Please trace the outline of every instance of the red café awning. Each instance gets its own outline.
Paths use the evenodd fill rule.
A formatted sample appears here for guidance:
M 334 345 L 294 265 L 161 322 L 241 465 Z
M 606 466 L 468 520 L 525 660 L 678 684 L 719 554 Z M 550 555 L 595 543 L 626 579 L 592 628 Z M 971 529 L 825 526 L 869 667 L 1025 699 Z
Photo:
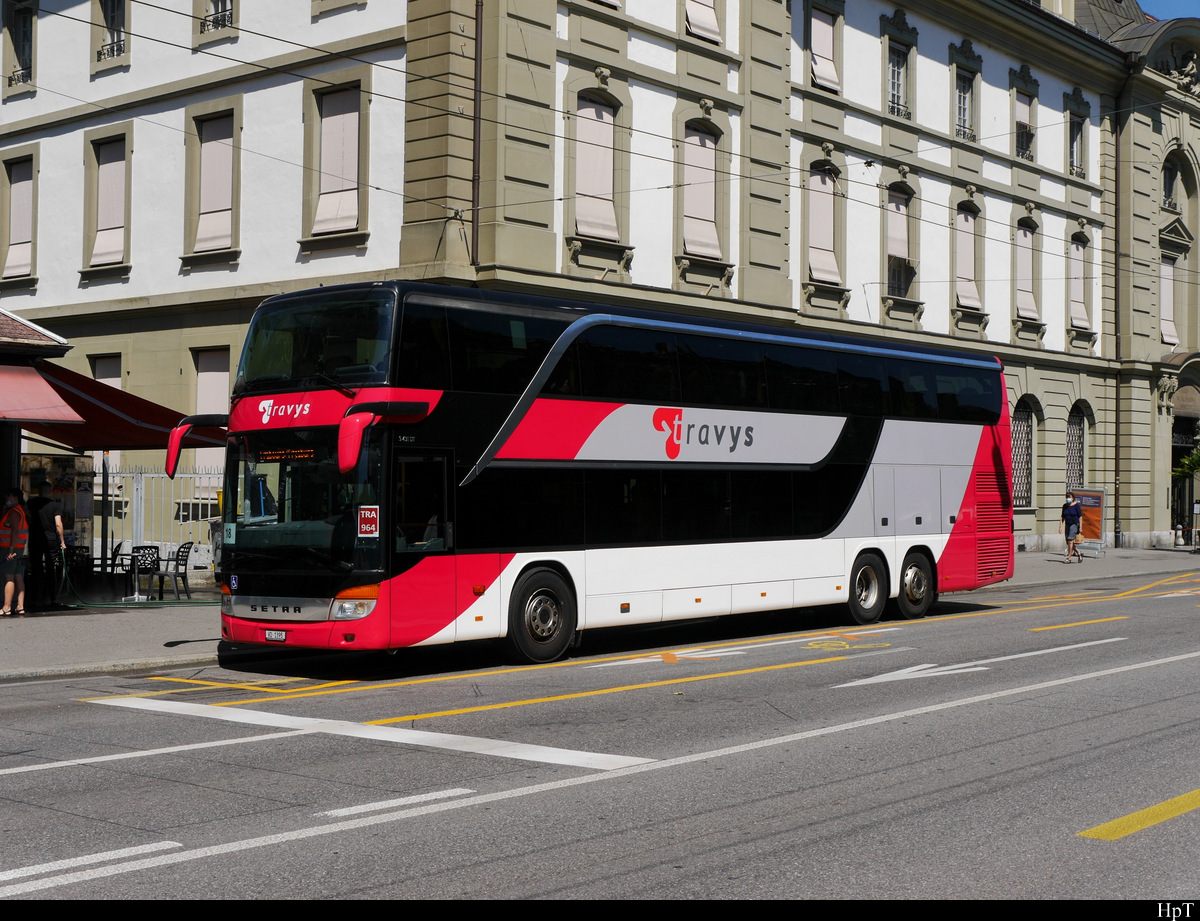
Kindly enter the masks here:
M 37 377 L 41 386 L 58 398 L 68 416 L 15 417 L 5 411 L 4 418 L 21 421 L 23 429 L 77 450 L 126 450 L 166 448 L 169 434 L 185 414 L 125 392 L 43 360 L 37 368 L 10 368 L 1 370 L 25 370 Z M 183 443 L 185 447 L 225 446 L 226 432 L 217 427 L 193 429 Z M 0 375 L 0 403 L 8 404 L 8 383 Z
M 64 428 L 84 421 L 82 417 L 65 402 L 34 367 L 2 365 L 0 369 L 0 419 L 27 425 L 34 423 L 51 423 Z

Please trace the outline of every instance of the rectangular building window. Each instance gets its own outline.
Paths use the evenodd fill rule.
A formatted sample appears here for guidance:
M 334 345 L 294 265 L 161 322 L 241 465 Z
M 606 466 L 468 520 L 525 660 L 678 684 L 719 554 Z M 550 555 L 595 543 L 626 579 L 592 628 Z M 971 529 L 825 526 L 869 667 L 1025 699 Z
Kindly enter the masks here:
M 360 88 L 355 87 L 322 93 L 317 97 L 320 125 L 319 154 L 319 194 L 311 231 L 313 235 L 359 230 L 359 180 Z
M 100 63 L 122 57 L 126 54 L 127 28 L 127 0 L 98 0 L 98 11 L 99 17 L 96 22 L 99 29 L 98 46 L 95 50 L 95 62 Z
M 957 138 L 973 142 L 977 140 L 975 128 L 974 103 L 974 88 L 976 75 L 968 71 L 957 69 L 956 76 L 955 118 Z
M 808 194 L 809 217 L 808 232 L 809 275 L 815 281 L 841 286 L 842 279 L 835 251 L 835 211 L 834 176 L 825 169 L 816 168 L 810 172 Z
M 890 297 L 909 298 L 912 280 L 912 269 L 909 245 L 909 196 L 899 191 L 889 190 L 887 214 L 887 290 Z
M 5 173 L 4 179 L 7 193 L 7 224 L 2 277 L 6 279 L 30 276 L 33 270 L 34 179 L 33 158 L 25 158 L 4 163 Z
M 195 350 L 193 354 L 196 370 L 196 414 L 228 413 L 230 394 L 230 350 L 225 348 Z M 207 471 L 220 471 L 224 462 L 224 449 L 219 447 L 196 449 L 194 461 L 197 470 Z
M 1016 310 L 1019 317 L 1036 321 L 1040 319 L 1035 292 L 1035 230 L 1028 225 L 1022 224 L 1017 226 L 1016 269 L 1015 277 L 1016 297 Z
M 128 261 L 126 257 L 126 224 L 128 197 L 127 190 L 128 179 L 125 136 L 91 143 L 93 163 L 89 175 L 93 185 L 91 197 L 94 209 L 95 221 L 91 236 L 91 245 L 87 261 L 89 268 L 124 263 Z
M 1175 282 L 1176 257 L 1164 254 L 1161 258 L 1160 271 L 1160 331 L 1162 343 L 1174 346 L 1178 344 L 1179 340 L 1174 318 Z
M 199 204 L 195 234 L 194 252 L 230 249 L 233 245 L 233 216 L 234 118 L 232 113 L 197 121 L 196 127 L 200 149 Z
M 814 8 L 811 12 L 810 28 L 811 42 L 811 76 L 813 85 L 835 92 L 840 92 L 840 82 L 836 56 L 836 19 L 834 15 L 826 11 Z
M 123 390 L 122 359 L 121 354 L 89 356 L 93 379 L 118 390 Z M 102 451 L 93 452 L 94 470 L 100 473 L 106 454 L 109 471 L 120 470 L 121 452 L 114 450 L 106 452 Z M 121 502 L 123 498 L 119 491 L 120 483 L 110 480 L 108 501 L 113 502 Z M 98 475 L 95 482 L 96 493 L 100 492 L 101 480 Z
M 577 113 L 575 189 L 575 212 L 576 234 L 614 241 L 619 240 L 619 234 L 613 197 L 614 179 L 614 134 L 615 112 L 613 107 L 585 98 L 579 98 Z
M 1034 98 L 1028 93 L 1017 91 L 1014 97 L 1015 145 L 1016 157 L 1030 161 L 1034 160 L 1034 151 L 1035 129 L 1033 121 L 1033 114 Z
M 192 8 L 192 44 L 194 48 L 215 42 L 232 40 L 238 38 L 238 0 L 191 0 Z
M 1069 118 L 1069 169 L 1070 175 L 1080 178 L 1086 178 L 1085 147 L 1085 132 L 1087 121 L 1084 117 L 1072 114 Z
M 219 31 L 232 28 L 234 23 L 233 0 L 206 0 L 206 9 L 200 27 L 202 33 Z
M 1079 239 L 1072 239 L 1070 245 L 1070 322 L 1072 327 L 1080 329 L 1089 329 L 1090 325 L 1087 308 L 1087 260 L 1086 243 Z
M 683 206 L 684 218 L 684 253 L 718 260 L 722 258 L 716 219 L 716 138 L 707 132 L 689 127 L 685 133 Z
M 1179 173 L 1178 166 L 1170 161 L 1163 165 L 1162 175 L 1163 195 L 1163 208 L 1170 211 L 1179 212 L 1179 207 L 1176 198 L 1176 190 Z
M 955 235 L 956 255 L 956 298 L 959 308 L 982 311 L 983 307 L 977 283 L 977 215 L 968 208 L 961 208 L 957 210 Z
M 28 0 L 4 0 L 2 8 L 4 20 L 3 26 L 4 94 L 9 95 L 26 92 L 32 92 L 34 83 L 34 66 L 35 36 L 38 10 L 36 2 Z
M 689 35 L 719 44 L 721 40 L 721 34 L 715 6 L 716 0 L 685 0 L 686 31 Z
M 912 118 L 909 106 L 908 79 L 908 70 L 909 48 L 893 42 L 888 45 L 888 108 L 889 114 L 906 119 Z

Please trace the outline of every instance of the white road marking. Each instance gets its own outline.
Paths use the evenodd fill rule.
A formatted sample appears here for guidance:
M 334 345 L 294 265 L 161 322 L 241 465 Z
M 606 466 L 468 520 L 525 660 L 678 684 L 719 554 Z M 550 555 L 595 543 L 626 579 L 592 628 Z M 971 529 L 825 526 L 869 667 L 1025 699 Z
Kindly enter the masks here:
M 864 634 L 867 639 L 876 634 L 889 632 L 901 629 L 897 627 L 886 627 L 882 628 L 866 628 L 854 631 L 839 631 L 838 636 L 824 634 L 730 647 L 710 648 L 701 647 L 669 652 L 665 654 L 675 658 L 692 660 L 717 659 L 727 656 L 738 655 L 778 646 L 836 641 L 844 640 L 847 636 L 857 640 L 864 638 L 858 634 Z M 584 666 L 589 669 L 614 667 L 626 665 L 659 664 L 664 663 L 664 654 L 651 654 L 643 657 Z
M 932 677 L 986 670 L 988 664 L 1105 644 L 1126 640 L 1127 638 L 1118 637 L 1083 643 L 1050 648 L 954 665 L 940 666 L 933 664 L 924 664 L 913 666 L 894 672 L 848 682 L 834 687 L 840 688 L 923 677 Z
M 399 727 L 370 725 L 346 721 L 308 718 L 247 709 L 155 699 L 131 697 L 90 701 L 98 704 L 180 715 L 197 716 L 231 722 L 324 733 L 455 751 L 609 771 L 650 762 L 652 759 L 595 753 L 483 738 L 430 732 Z
M 716 759 L 924 715 L 1094 679 L 1199 658 L 1200 651 L 1052 680 L 834 725 L 730 747 L 637 765 L 604 773 L 598 773 L 404 809 L 398 811 L 190 850 L 70 873 L 0 888 L 0 898 L 147 869 L 180 864 L 200 859 L 365 828 L 413 818 L 519 798 Z
M 170 841 L 163 841 L 150 844 L 126 848 L 72 858 L 0 872 L 0 880 L 15 879 L 113 860 L 118 860 L 139 855 L 183 847 L 181 843 Z
M 133 751 L 100 756 L 43 763 L 0 769 L 0 775 L 17 774 L 136 758 L 149 757 L 187 751 L 262 741 L 266 741 L 311 733 L 307 728 L 282 732 L 166 747 L 157 749 Z
M 402 806 L 459 796 L 473 794 L 474 790 L 463 788 L 456 788 L 442 791 L 438 791 L 395 799 L 326 811 L 314 814 L 318 816 L 339 817 L 389 809 Z

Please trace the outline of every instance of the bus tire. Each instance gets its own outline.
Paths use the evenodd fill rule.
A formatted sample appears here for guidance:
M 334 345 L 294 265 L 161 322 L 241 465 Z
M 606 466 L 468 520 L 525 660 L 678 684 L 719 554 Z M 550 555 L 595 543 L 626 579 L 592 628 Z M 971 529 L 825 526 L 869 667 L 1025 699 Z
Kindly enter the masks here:
M 534 663 L 547 663 L 559 658 L 567 651 L 576 632 L 576 607 L 572 591 L 564 579 L 551 569 L 535 569 L 524 574 L 517 582 L 510 600 L 508 639 L 514 654 L 522 660 Z
M 864 625 L 875 624 L 880 618 L 887 598 L 885 569 L 882 560 L 873 553 L 863 553 L 856 559 L 850 575 L 849 596 L 849 607 L 852 618 L 857 624 Z
M 907 554 L 902 565 L 899 593 L 896 602 L 896 606 L 902 616 L 908 619 L 919 619 L 924 617 L 933 605 L 937 595 L 931 566 L 928 559 L 924 554 L 915 551 Z

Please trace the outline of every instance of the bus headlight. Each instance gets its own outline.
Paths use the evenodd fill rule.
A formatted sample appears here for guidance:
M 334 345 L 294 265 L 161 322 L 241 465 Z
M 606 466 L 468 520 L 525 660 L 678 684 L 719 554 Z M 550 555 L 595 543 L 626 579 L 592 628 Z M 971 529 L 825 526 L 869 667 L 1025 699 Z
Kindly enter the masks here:
M 377 602 L 379 591 L 379 585 L 366 585 L 351 588 L 339 593 L 332 601 L 330 611 L 330 619 L 336 621 L 346 621 L 362 619 L 370 614 L 374 609 Z
M 233 605 L 231 591 L 227 584 L 221 583 L 220 588 L 221 595 L 220 604 L 221 614 L 228 616 L 233 616 Z

